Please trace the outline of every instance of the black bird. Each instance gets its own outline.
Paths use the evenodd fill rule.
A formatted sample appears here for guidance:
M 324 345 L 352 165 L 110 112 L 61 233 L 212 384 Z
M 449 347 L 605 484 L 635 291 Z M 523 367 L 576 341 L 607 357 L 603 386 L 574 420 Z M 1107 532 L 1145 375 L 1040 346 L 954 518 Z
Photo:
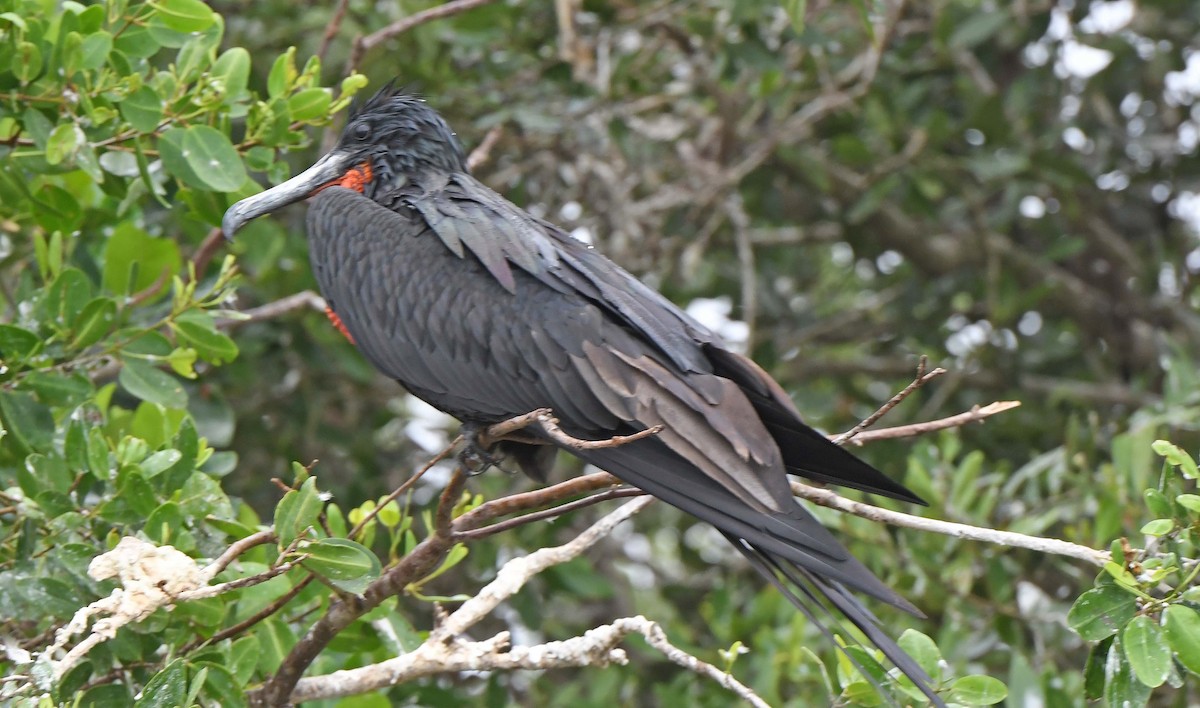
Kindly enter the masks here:
M 309 197 L 308 228 L 311 263 L 324 297 L 357 346 L 375 366 L 417 396 L 471 426 L 487 425 L 540 408 L 551 408 L 566 433 L 579 438 L 604 439 L 662 425 L 662 433 L 623 446 L 570 452 L 715 527 L 768 579 L 823 629 L 834 619 L 830 606 L 848 618 L 938 705 L 926 673 L 878 627 L 876 619 L 848 590 L 857 591 L 921 617 L 920 613 L 861 564 L 791 496 L 788 473 L 920 504 L 919 497 L 806 426 L 784 390 L 751 360 L 729 350 L 715 334 L 590 247 L 509 202 L 469 174 L 463 149 L 445 121 L 421 99 L 387 88 L 356 110 L 335 148 L 299 176 L 230 207 L 222 223 L 230 238 L 246 221 Z M 554 447 L 517 444 L 508 449 L 530 474 L 544 478 Z

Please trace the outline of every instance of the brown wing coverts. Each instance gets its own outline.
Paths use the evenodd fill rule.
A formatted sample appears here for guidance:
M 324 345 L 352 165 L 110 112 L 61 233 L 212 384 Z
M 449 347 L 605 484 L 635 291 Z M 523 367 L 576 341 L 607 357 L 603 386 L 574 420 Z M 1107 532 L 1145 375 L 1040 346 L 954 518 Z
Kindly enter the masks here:
M 347 189 L 328 188 L 314 198 L 308 215 L 312 264 L 321 288 L 366 357 L 418 396 L 462 420 L 489 423 L 543 407 L 553 408 L 566 433 L 597 440 L 662 424 L 663 433 L 630 445 L 574 453 L 719 529 L 775 584 L 799 586 L 785 591 L 799 606 L 821 596 L 852 620 L 920 685 L 928 679 L 874 624 L 874 618 L 843 589 L 843 585 L 910 612 L 919 613 L 860 564 L 791 495 L 784 470 L 913 501 L 917 497 L 804 425 L 783 390 L 752 362 L 724 349 L 718 339 L 665 299 L 581 243 L 529 216 L 466 175 L 454 175 L 441 191 L 394 194 L 390 209 Z M 534 469 L 547 462 L 528 459 Z

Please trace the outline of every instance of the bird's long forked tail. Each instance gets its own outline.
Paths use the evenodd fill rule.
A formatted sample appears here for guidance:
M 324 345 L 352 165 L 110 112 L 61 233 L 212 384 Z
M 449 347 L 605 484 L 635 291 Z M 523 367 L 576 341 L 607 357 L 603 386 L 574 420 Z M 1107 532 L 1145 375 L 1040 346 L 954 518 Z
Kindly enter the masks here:
M 754 569 L 768 581 L 814 624 L 826 638 L 842 652 L 866 680 L 882 693 L 884 689 L 873 675 L 838 641 L 830 627 L 839 623 L 839 619 L 826 603 L 830 604 L 847 619 L 930 700 L 931 704 L 940 708 L 945 708 L 945 702 L 933 689 L 932 680 L 913 658 L 881 630 L 874 615 L 842 586 L 823 582 L 798 566 L 774 558 L 736 537 L 723 533 Z
M 933 689 L 929 675 L 881 629 L 874 615 L 850 592 L 851 588 L 917 616 L 924 616 L 857 561 L 827 531 L 797 503 L 794 513 L 768 515 L 753 511 L 708 479 L 688 474 L 689 465 L 674 457 L 653 438 L 624 446 L 592 451 L 576 451 L 577 455 L 658 498 L 714 526 L 745 556 L 751 565 L 836 644 L 832 629 L 845 617 L 936 706 L 946 705 Z M 867 680 L 877 683 L 869 671 L 857 666 Z M 852 663 L 859 665 L 854 656 L 838 645 Z

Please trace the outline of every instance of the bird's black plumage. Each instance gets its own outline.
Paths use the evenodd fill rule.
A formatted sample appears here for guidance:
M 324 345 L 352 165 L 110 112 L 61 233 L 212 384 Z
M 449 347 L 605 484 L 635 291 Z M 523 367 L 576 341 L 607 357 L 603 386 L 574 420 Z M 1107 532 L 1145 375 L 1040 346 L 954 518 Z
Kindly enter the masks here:
M 466 423 L 490 424 L 539 408 L 551 408 L 569 435 L 598 440 L 661 425 L 662 433 L 624 446 L 571 452 L 719 529 L 759 571 L 824 627 L 829 605 L 847 617 L 937 703 L 923 671 L 877 627 L 874 617 L 847 589 L 857 591 L 918 615 L 918 611 L 861 565 L 790 494 L 786 472 L 918 503 L 918 497 L 806 426 L 787 394 L 752 361 L 727 349 L 716 335 L 591 248 L 514 205 L 469 175 L 460 144 L 442 118 L 419 99 L 386 90 L 362 107 L 350 121 L 337 147 L 313 168 L 286 184 L 235 205 L 226 216 L 227 234 L 254 216 L 315 193 L 307 216 L 311 259 L 320 288 L 366 358 L 417 396 Z M 517 458 L 536 475 L 548 462 L 546 455 L 517 446 Z M 358 180 L 341 179 L 356 169 Z

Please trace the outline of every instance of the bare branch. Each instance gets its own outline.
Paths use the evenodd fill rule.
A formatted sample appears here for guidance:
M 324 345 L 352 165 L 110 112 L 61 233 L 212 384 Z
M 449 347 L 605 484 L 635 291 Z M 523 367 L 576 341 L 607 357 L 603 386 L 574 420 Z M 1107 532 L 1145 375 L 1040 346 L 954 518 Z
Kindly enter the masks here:
M 548 568 L 574 559 L 607 535 L 618 525 L 647 506 L 653 499 L 648 497 L 630 501 L 602 518 L 568 543 L 555 547 L 540 549 L 528 555 L 511 560 L 499 570 L 495 579 L 437 626 L 431 633 L 428 642 L 446 642 L 464 633 L 493 611 L 500 603 L 520 590 L 529 579 Z
M 397 499 L 435 465 L 446 458 L 463 438 L 458 436 L 432 458 L 423 466 L 371 509 L 349 532 L 348 537 L 353 538 L 388 504 Z
M 624 436 L 615 436 L 602 440 L 585 440 L 573 437 L 561 430 L 557 419 L 548 408 L 541 408 L 490 426 L 481 437 L 485 447 L 506 438 L 513 433 L 528 427 L 535 426 L 539 427 L 545 435 L 554 441 L 570 449 L 585 450 L 616 447 L 658 434 L 663 429 L 662 425 L 653 426 L 633 434 Z
M 939 430 L 964 426 L 971 423 L 980 422 L 993 415 L 1013 409 L 1021 405 L 1021 401 L 997 401 L 982 407 L 976 406 L 966 412 L 944 418 L 929 421 L 860 432 L 850 442 L 857 446 L 873 441 L 916 436 Z
M 533 577 L 550 567 L 575 558 L 611 532 L 613 528 L 649 504 L 653 498 L 645 497 L 626 504 L 604 517 L 567 544 L 543 549 L 505 563 L 493 581 L 436 626 L 424 644 L 400 657 L 369 666 L 300 680 L 291 696 L 292 702 L 332 698 L 363 693 L 434 674 L 472 670 L 548 669 L 626 663 L 626 656 L 616 645 L 628 634 L 638 633 L 675 663 L 719 683 L 753 705 L 764 707 L 768 705 L 750 689 L 728 674 L 672 645 L 659 625 L 641 616 L 621 619 L 589 631 L 580 637 L 529 647 L 508 648 L 509 637 L 506 631 L 482 642 L 462 641 L 461 636 L 494 611 L 497 606 L 517 592 Z
M 347 8 L 349 0 L 339 0 L 323 35 L 317 54 L 323 63 L 330 45 L 333 39 L 340 30 Z
M 622 487 L 589 496 L 548 509 L 527 514 L 518 517 L 470 531 L 459 532 L 458 537 L 463 540 L 477 540 L 533 522 L 553 518 L 612 499 L 632 497 L 645 495 L 645 491 L 630 487 Z
M 237 313 L 227 313 L 226 317 L 218 321 L 218 326 L 224 329 L 233 328 L 249 322 L 255 322 L 273 319 L 297 310 L 308 308 L 321 312 L 325 311 L 327 303 L 320 295 L 310 290 L 304 290 L 272 302 Z
M 921 517 L 885 509 L 847 499 L 831 491 L 792 481 L 791 486 L 794 494 L 816 504 L 877 522 L 1002 546 L 1028 549 L 1048 554 L 1066 556 L 1100 566 L 1112 559 L 1108 552 L 1057 539 L 1038 537 Z
M 931 380 L 946 373 L 946 370 L 939 367 L 926 373 L 928 358 L 922 354 L 918 362 L 917 373 L 913 381 L 881 406 L 872 414 L 860 422 L 851 429 L 833 439 L 834 444 L 844 445 L 880 419 L 893 408 L 918 389 Z
M 202 571 L 207 580 L 210 580 L 224 570 L 231 562 L 251 548 L 276 541 L 277 537 L 274 530 L 263 530 L 246 537 L 232 544 L 222 554 L 206 567 Z
M 502 133 L 502 127 L 498 125 L 490 129 L 481 142 L 469 155 L 467 159 L 468 170 L 473 171 L 488 161 L 491 151 L 499 139 Z
M 566 498 L 621 484 L 620 480 L 606 472 L 600 472 L 574 478 L 549 487 L 512 495 L 484 503 L 455 520 L 455 530 L 459 533 L 481 527 L 485 523 L 496 518 L 526 510 L 544 507 Z
M 408 16 L 381 29 L 357 39 L 352 48 L 346 73 L 348 75 L 356 69 L 364 54 L 376 46 L 407 32 L 420 25 L 467 11 L 488 4 L 494 0 L 454 0 Z

